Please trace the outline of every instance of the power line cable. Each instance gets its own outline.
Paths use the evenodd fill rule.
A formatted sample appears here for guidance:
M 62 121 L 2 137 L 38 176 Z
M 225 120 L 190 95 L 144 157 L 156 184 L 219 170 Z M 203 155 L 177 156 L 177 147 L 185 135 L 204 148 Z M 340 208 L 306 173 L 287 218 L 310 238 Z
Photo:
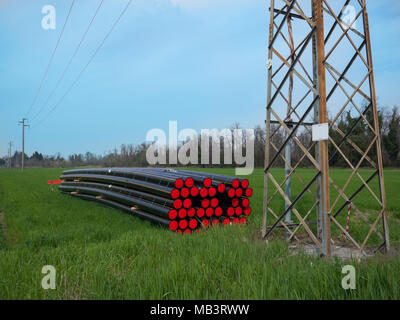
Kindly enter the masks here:
M 33 107 L 36 102 L 45 80 L 47 76 L 57 50 L 61 41 L 61 39 L 64 33 L 65 28 L 69 20 L 70 15 L 75 2 L 75 0 L 72 0 L 72 2 L 66 19 L 60 34 L 57 42 L 50 59 L 44 74 L 41 81 L 40 85 L 28 110 L 26 117 L 28 116 Z
M 80 72 L 77 77 L 72 83 L 65 93 L 61 98 L 47 114 L 38 122 L 31 128 L 35 128 L 41 124 L 45 120 L 46 120 L 49 115 L 62 103 L 65 98 L 75 85 L 81 77 L 84 72 L 95 57 L 104 44 L 105 42 L 116 26 L 128 8 L 132 1 L 133 0 L 129 0 L 128 2 L 106 35 L 89 60 L 87 63 Z
M 101 0 L 89 24 L 81 38 L 74 52 L 64 70 L 57 82 L 55 86 L 51 92 L 42 106 L 38 111 L 31 119 L 31 121 L 32 121 L 38 117 L 45 108 L 64 78 L 67 72 L 78 52 L 81 46 L 85 39 L 87 34 L 91 27 L 104 1 L 105 0 Z

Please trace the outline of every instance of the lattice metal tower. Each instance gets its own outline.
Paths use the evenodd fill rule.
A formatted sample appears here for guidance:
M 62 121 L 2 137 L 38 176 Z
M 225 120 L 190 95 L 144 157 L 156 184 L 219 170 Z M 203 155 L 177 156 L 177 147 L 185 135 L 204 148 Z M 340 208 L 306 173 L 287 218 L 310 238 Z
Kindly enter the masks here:
M 332 244 L 351 245 L 358 249 L 361 254 L 366 254 L 371 246 L 377 250 L 390 249 L 388 222 L 383 172 L 379 117 L 376 99 L 368 17 L 365 0 L 270 0 L 270 18 L 268 64 L 268 82 L 264 193 L 263 236 L 265 240 L 282 229 L 288 240 L 314 244 L 323 255 L 330 256 Z M 321 132 L 330 130 L 328 140 L 311 138 L 313 133 L 317 136 L 318 123 Z M 335 170 L 335 174 L 329 175 L 329 167 L 339 165 L 348 169 Z M 345 227 L 348 221 L 351 227 Z M 281 168 L 285 165 L 285 173 Z

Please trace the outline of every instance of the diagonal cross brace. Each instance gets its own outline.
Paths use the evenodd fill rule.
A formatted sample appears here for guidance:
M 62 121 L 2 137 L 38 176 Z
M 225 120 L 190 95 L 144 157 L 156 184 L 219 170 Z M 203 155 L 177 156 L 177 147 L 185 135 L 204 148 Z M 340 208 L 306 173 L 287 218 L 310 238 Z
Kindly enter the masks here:
M 269 230 L 263 238 L 264 241 L 276 228 L 281 221 L 286 215 L 289 211 L 293 209 L 295 206 L 301 199 L 310 187 L 314 184 L 317 179 L 321 174 L 321 171 L 319 171 L 315 176 L 308 184 L 298 196 L 288 207 L 285 211 L 274 224 L 275 225 L 271 226 Z
M 317 95 L 312 102 L 297 124 L 293 129 L 279 150 L 269 164 L 265 170 L 265 172 L 268 172 L 280 154 L 287 144 L 292 138 L 295 133 L 304 121 L 307 116 L 310 112 L 319 98 L 319 96 Z

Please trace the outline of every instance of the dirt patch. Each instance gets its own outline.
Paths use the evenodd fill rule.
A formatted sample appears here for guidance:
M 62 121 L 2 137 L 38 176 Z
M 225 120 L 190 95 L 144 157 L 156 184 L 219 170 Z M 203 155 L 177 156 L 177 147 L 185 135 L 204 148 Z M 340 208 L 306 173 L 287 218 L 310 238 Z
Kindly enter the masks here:
M 362 254 L 360 254 L 359 250 L 350 243 L 342 238 L 338 237 L 332 237 L 332 255 L 340 258 L 345 260 L 352 258 L 367 258 L 377 256 L 381 257 L 383 259 L 387 259 L 393 257 L 393 256 L 398 257 L 400 254 L 399 250 L 390 249 L 392 250 L 385 255 L 380 255 L 376 253 L 374 248 L 365 247 Z M 320 255 L 320 252 L 307 233 L 305 231 L 296 233 L 297 241 L 293 240 L 288 243 L 288 247 L 291 252 L 296 253 L 300 252 L 304 252 L 311 255 Z M 278 232 L 270 235 L 269 240 L 280 239 L 278 240 L 286 241 L 285 234 L 284 232 Z M 264 242 L 260 231 L 258 234 L 258 240 Z

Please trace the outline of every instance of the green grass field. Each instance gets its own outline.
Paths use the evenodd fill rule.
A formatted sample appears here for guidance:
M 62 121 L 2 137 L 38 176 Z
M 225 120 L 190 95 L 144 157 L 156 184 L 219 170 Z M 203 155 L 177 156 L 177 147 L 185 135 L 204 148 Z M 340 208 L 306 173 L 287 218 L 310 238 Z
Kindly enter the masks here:
M 262 212 L 263 170 L 256 170 L 249 180 L 255 192 L 252 201 L 253 214 L 247 226 L 218 228 L 197 235 L 181 236 L 119 211 L 50 191 L 46 181 L 60 177 L 62 169 L 27 169 L 24 174 L 16 170 L 0 170 L 0 209 L 2 213 L 3 227 L 0 231 L 0 299 L 400 299 L 400 264 L 398 256 L 383 257 L 379 256 L 358 262 L 320 259 L 302 254 L 294 255 L 289 252 L 286 242 L 278 239 L 265 243 L 259 240 Z M 392 247 L 400 248 L 400 199 L 397 194 L 400 189 L 400 171 L 388 170 L 385 174 L 388 204 L 390 215 Z M 352 263 L 357 271 L 357 289 L 345 291 L 341 288 L 342 266 Z M 57 271 L 57 290 L 44 290 L 41 286 L 43 265 L 53 265 Z M 364 191 L 356 206 L 367 213 L 376 210 L 370 196 Z M 331 170 L 332 177 L 344 184 L 349 170 Z M 233 175 L 234 171 L 230 169 L 210 170 L 211 172 Z M 311 178 L 314 173 L 309 170 L 299 170 L 304 179 Z M 312 202 L 307 197 L 298 205 L 306 209 Z M 363 226 L 355 220 L 350 227 L 364 232 Z M 275 206 L 277 211 L 284 206 L 282 201 L 276 201 Z M 375 237 L 368 244 L 372 246 L 379 243 Z M 349 190 L 356 190 L 360 183 L 349 186 Z M 275 174 L 283 176 L 282 170 L 276 170 Z M 369 171 L 362 171 L 363 176 L 368 176 Z M 294 183 L 294 191 L 300 187 Z M 335 236 L 340 237 L 340 232 L 336 231 Z

